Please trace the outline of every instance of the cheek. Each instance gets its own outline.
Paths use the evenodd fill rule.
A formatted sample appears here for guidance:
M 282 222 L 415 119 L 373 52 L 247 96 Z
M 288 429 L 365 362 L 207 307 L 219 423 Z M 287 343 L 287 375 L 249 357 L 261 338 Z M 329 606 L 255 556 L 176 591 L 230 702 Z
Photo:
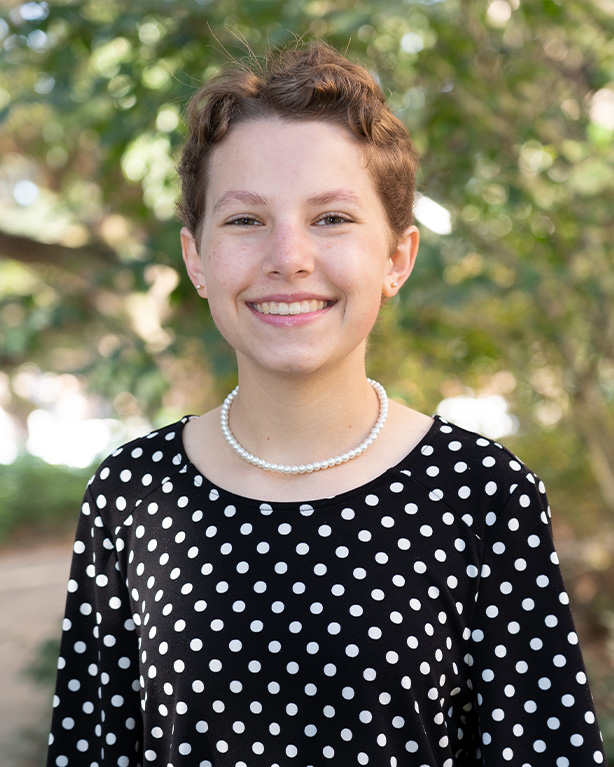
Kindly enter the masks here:
M 227 293 L 228 291 L 233 290 L 240 281 L 240 277 L 242 260 L 231 253 L 227 252 L 226 249 L 217 247 L 214 245 L 207 250 L 207 255 L 203 263 L 206 282 L 208 289 L 218 295 Z
M 366 334 L 370 333 L 372 328 L 377 321 L 382 304 L 382 297 L 381 286 L 379 280 L 379 272 L 377 276 L 371 272 L 363 275 L 363 281 L 356 295 L 353 315 L 356 326 L 362 334 Z
M 209 298 L 208 302 L 210 314 L 217 329 L 220 334 L 230 346 L 235 347 L 238 340 L 236 333 L 236 326 L 237 326 L 234 308 L 228 301 L 220 300 L 220 292 L 214 288 L 212 294 Z

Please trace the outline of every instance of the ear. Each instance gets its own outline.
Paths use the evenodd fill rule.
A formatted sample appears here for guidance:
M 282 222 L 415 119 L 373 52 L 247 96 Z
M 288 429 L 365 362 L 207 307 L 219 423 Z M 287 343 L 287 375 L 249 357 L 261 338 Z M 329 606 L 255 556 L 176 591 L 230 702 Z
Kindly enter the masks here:
M 411 225 L 404 231 L 399 240 L 395 249 L 391 255 L 389 261 L 389 267 L 382 288 L 382 293 L 386 298 L 390 298 L 397 294 L 403 284 L 409 277 L 413 269 L 418 252 L 419 242 L 419 231 L 416 226 Z
M 187 270 L 188 275 L 201 297 L 207 298 L 207 294 L 202 260 L 198 252 L 195 240 L 193 235 L 185 225 L 181 230 L 180 236 L 183 259 Z

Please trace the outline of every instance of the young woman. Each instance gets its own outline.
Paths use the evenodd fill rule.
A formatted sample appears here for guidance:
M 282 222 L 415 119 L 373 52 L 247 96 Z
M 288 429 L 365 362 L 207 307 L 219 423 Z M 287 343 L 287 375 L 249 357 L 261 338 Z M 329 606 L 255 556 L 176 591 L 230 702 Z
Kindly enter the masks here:
M 410 138 L 368 72 L 319 43 L 278 54 L 262 70 L 232 69 L 203 87 L 190 106 L 190 134 L 182 158 L 182 251 L 190 278 L 237 356 L 239 386 L 219 409 L 172 425 L 122 447 L 104 462 L 88 487 L 77 536 L 63 638 L 48 765 L 207 767 L 373 766 L 380 767 L 531 766 L 584 767 L 605 762 L 582 661 L 554 551 L 543 484 L 518 459 L 496 443 L 388 400 L 382 387 L 365 376 L 365 346 L 383 300 L 396 294 L 412 272 L 419 236 L 411 221 L 416 159 Z

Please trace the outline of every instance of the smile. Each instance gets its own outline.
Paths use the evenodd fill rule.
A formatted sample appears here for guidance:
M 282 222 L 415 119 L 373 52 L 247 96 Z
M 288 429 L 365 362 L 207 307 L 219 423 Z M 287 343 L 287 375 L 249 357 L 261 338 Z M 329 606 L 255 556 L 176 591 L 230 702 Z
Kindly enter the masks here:
M 291 303 L 271 301 L 258 304 L 252 304 L 253 308 L 259 313 L 263 314 L 280 315 L 296 315 L 313 313 L 322 310 L 333 302 L 321 300 L 311 299 L 312 300 L 295 301 Z

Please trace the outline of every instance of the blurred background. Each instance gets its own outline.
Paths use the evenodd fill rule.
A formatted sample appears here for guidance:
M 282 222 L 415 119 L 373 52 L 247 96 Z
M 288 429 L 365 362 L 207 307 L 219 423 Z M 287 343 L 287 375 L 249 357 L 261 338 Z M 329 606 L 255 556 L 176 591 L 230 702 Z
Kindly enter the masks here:
M 384 308 L 371 345 L 369 372 L 385 384 L 391 396 L 502 441 L 542 476 L 549 489 L 555 535 L 611 760 L 614 747 L 614 0 L 209 0 L 57 0 L 45 2 L 2 0 L 0 15 L 0 670 L 0 761 L 6 767 L 42 766 L 71 540 L 84 486 L 96 462 L 116 445 L 155 426 L 215 406 L 234 384 L 234 362 L 182 269 L 174 207 L 177 190 L 174 166 L 184 134 L 183 111 L 194 89 L 228 60 L 300 38 L 323 38 L 368 65 L 379 78 L 397 114 L 407 123 L 422 156 L 417 216 L 423 238 L 419 263 L 400 298 Z

